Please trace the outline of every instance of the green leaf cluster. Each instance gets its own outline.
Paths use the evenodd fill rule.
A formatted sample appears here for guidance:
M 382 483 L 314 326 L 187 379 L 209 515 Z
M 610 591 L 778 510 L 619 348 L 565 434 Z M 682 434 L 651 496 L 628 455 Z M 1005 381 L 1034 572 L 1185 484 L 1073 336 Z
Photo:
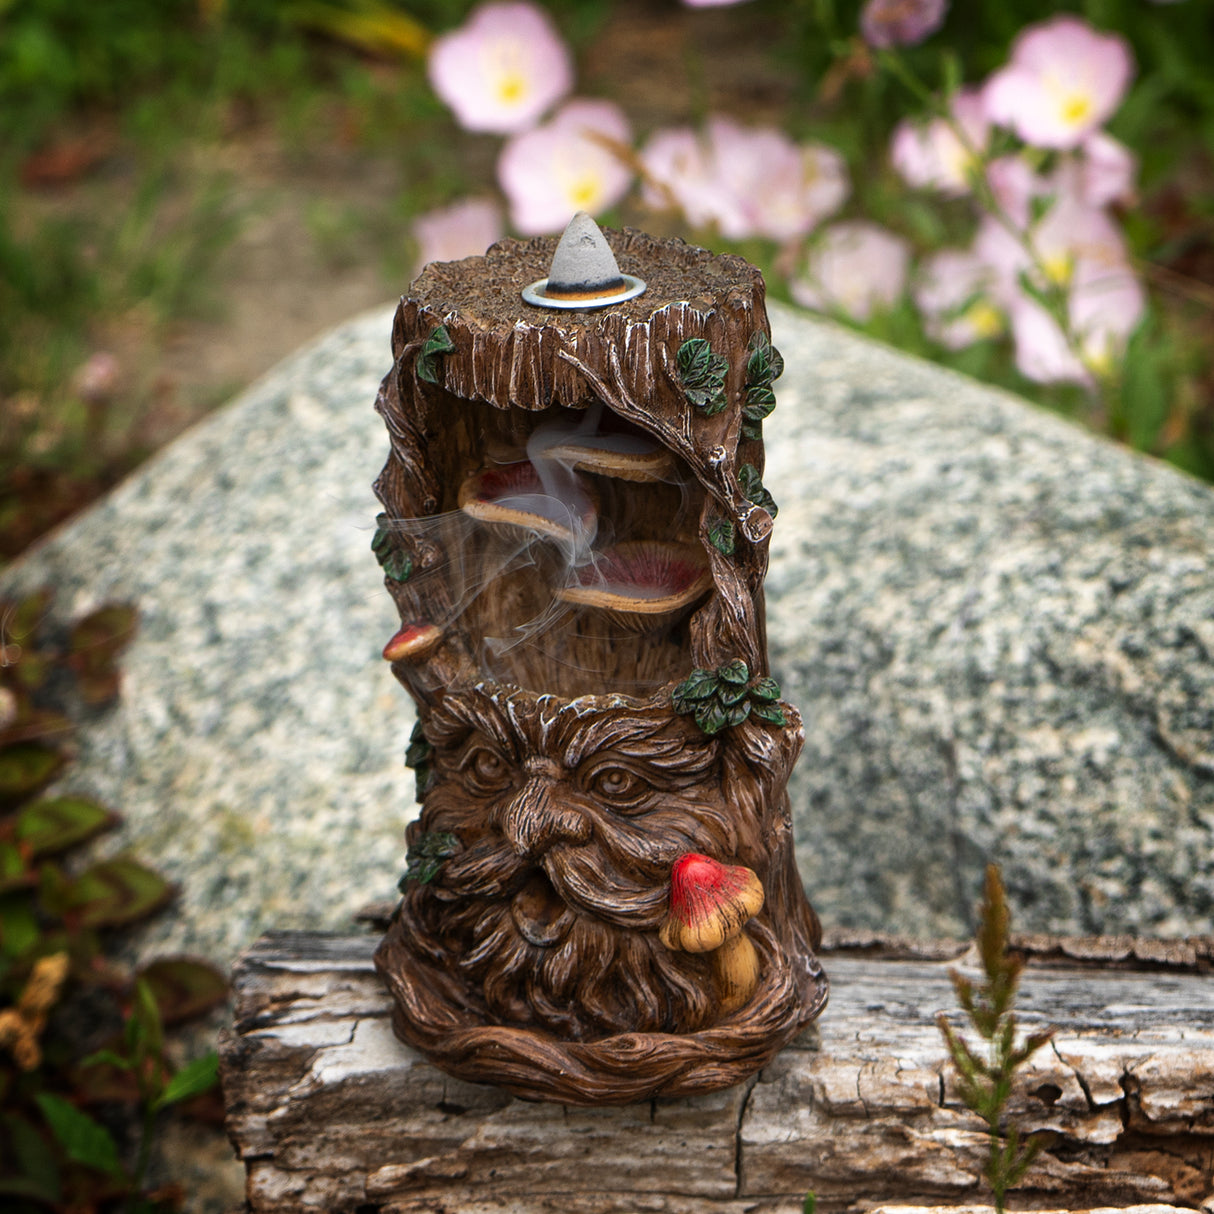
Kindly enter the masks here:
M 784 368 L 783 358 L 762 331 L 757 331 L 751 338 L 746 371 L 742 434 L 746 439 L 759 440 L 762 436 L 762 423 L 776 407 L 776 398 L 771 386 L 774 381 L 782 375 Z
M 949 974 L 962 1009 L 983 1043 L 971 1046 L 952 1026 L 943 1012 L 936 1018 L 958 1075 L 958 1092 L 964 1104 L 988 1125 L 989 1149 L 983 1173 L 993 1192 L 997 1211 L 1003 1212 L 1006 1192 L 1021 1180 L 1040 1149 L 1040 1138 L 1024 1139 L 1016 1125 L 1007 1123 L 1006 1114 L 1016 1071 L 1054 1035 L 1052 1030 L 1031 1034 L 1018 1044 L 1018 1024 L 1013 1005 L 1024 961 L 1010 951 L 1010 915 L 998 867 L 988 865 L 976 941 L 985 978 L 978 984 L 954 971 Z
M 727 728 L 738 725 L 752 716 L 767 723 L 782 726 L 787 724 L 786 716 L 778 703 L 781 691 L 777 680 L 767 677 L 752 680 L 748 665 L 741 659 L 736 659 L 714 671 L 699 668 L 672 690 L 672 706 L 679 715 L 694 715 L 697 726 L 706 734 L 712 736 Z
M 425 736 L 422 721 L 418 720 L 414 725 L 405 754 L 405 765 L 415 772 L 415 797 L 418 802 L 422 801 L 432 782 L 432 761 L 434 749 Z
M 392 580 L 399 582 L 406 582 L 413 572 L 413 559 L 394 542 L 396 535 L 386 514 L 382 513 L 376 517 L 376 530 L 372 538 L 371 547 L 386 576 Z
M 778 513 L 778 507 L 769 491 L 765 488 L 757 470 L 752 464 L 743 464 L 740 468 L 738 474 L 739 484 L 745 497 L 754 504 L 759 506 L 766 510 L 774 520 Z
M 721 517 L 716 519 L 709 525 L 707 533 L 709 541 L 720 552 L 726 556 L 732 556 L 736 549 L 736 528 L 734 522 L 730 519 Z
M 714 416 L 726 408 L 725 379 L 729 368 L 727 358 L 713 353 L 710 343 L 705 338 L 690 338 L 681 345 L 676 354 L 676 365 L 688 400 L 705 416 Z
M 184 957 L 152 962 L 133 975 L 105 957 L 112 932 L 145 919 L 168 902 L 173 890 L 163 878 L 128 854 L 82 865 L 71 853 L 114 827 L 120 819 L 107 808 L 83 797 L 43 795 L 46 784 L 63 770 L 72 726 L 55 698 L 71 687 L 85 705 L 108 701 L 119 689 L 115 657 L 135 629 L 136 613 L 120 605 L 106 605 L 48 640 L 50 595 L 39 594 L 16 603 L 0 603 L 0 706 L 5 710 L 0 729 L 0 1008 L 15 1009 L 24 1022 L 22 1048 L 0 1049 L 0 1196 L 20 1200 L 15 1209 L 88 1208 L 125 1198 L 128 1209 L 160 1210 L 164 1204 L 140 1196 L 157 1113 L 214 1086 L 217 1060 L 213 1052 L 176 1072 L 166 1055 L 164 1027 L 198 1016 L 227 1000 L 227 979 L 209 964 Z M 136 1144 L 118 1137 L 87 1110 L 100 1102 L 133 1106 L 143 1129 Z M 123 1027 L 85 1059 L 78 1026 L 111 1023 Z M 67 976 L 46 986 L 47 958 L 63 958 Z
M 455 346 L 445 325 L 438 325 L 422 345 L 416 361 L 416 375 L 425 382 L 437 385 L 439 381 L 438 357 L 455 351 Z
M 444 861 L 461 850 L 461 844 L 454 834 L 447 832 L 425 832 L 416 836 L 409 846 L 406 859 L 406 869 L 397 886 L 403 894 L 410 880 L 426 885 L 436 876 Z

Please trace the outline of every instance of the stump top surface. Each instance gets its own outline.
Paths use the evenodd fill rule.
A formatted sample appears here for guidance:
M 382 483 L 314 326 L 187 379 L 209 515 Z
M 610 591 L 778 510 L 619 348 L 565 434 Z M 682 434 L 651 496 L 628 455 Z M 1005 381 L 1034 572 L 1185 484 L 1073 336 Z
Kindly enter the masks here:
M 492 246 L 484 256 L 428 265 L 413 282 L 406 297 L 445 317 L 457 312 L 462 321 L 490 330 L 525 324 L 536 327 L 557 326 L 565 330 L 596 331 L 607 317 L 622 317 L 629 323 L 641 323 L 665 306 L 682 302 L 707 313 L 718 307 L 734 291 L 749 299 L 763 282 L 759 271 L 737 256 L 716 254 L 676 239 L 658 239 L 633 229 L 603 230 L 622 272 L 644 278 L 648 289 L 637 298 L 602 309 L 556 311 L 523 303 L 522 288 L 547 275 L 558 240 L 554 236 L 523 241 L 508 238 Z

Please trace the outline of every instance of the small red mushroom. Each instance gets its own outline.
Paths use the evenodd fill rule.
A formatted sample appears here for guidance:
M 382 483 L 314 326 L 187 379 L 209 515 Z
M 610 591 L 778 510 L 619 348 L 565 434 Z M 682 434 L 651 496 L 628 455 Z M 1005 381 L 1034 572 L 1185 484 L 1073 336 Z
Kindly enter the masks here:
M 729 866 L 703 854 L 686 853 L 678 859 L 672 869 L 669 911 L 660 931 L 660 939 L 667 948 L 691 952 L 712 952 L 713 973 L 722 1014 L 729 1014 L 749 1001 L 759 981 L 759 957 L 744 925 L 764 906 L 764 891 L 757 875 L 745 866 Z
M 435 647 L 442 635 L 441 630 L 435 625 L 423 622 L 408 622 L 392 637 L 383 650 L 383 657 L 390 662 L 409 660 L 417 660 L 425 656 Z

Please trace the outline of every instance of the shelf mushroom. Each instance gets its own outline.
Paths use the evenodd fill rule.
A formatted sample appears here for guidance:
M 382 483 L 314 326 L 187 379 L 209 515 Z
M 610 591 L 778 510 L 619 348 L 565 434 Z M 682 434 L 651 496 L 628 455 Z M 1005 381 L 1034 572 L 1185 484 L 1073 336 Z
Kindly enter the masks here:
M 744 926 L 763 907 L 764 891 L 756 873 L 744 866 L 729 866 L 703 854 L 685 853 L 675 863 L 672 869 L 669 912 L 659 932 L 662 943 L 671 950 L 710 953 L 721 1012 L 725 1016 L 746 1004 L 752 996 L 759 979 L 759 956 Z
M 405 622 L 401 628 L 389 641 L 382 651 L 384 659 L 391 662 L 404 661 L 417 661 L 427 656 L 435 647 L 441 638 L 442 632 L 436 625 L 424 622 Z

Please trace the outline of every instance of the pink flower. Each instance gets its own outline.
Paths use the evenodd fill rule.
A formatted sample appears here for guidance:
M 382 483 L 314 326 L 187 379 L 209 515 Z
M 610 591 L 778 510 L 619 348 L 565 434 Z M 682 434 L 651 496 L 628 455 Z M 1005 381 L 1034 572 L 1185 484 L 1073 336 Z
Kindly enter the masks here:
M 912 295 L 924 319 L 926 331 L 936 340 L 949 349 L 960 349 L 977 341 L 999 336 L 1006 327 L 1004 312 L 993 303 L 994 271 L 971 251 L 943 250 L 926 259 L 919 267 Z
M 874 47 L 885 48 L 897 45 L 908 46 L 920 43 L 937 30 L 943 22 L 949 0 L 868 0 L 860 14 L 860 29 L 865 41 Z
M 1137 162 L 1132 152 L 1122 143 L 1102 131 L 1095 131 L 1081 145 L 1080 177 L 1079 192 L 1088 205 L 1098 207 L 1117 202 L 1129 202 L 1134 199 Z
M 621 108 L 609 101 L 575 100 L 568 102 L 549 123 L 512 138 L 502 150 L 497 167 L 498 181 L 509 199 L 512 223 L 524 236 L 560 232 L 577 211 L 598 215 L 624 197 L 631 183 L 632 171 L 594 135 L 627 147 L 631 139 L 630 126 Z
M 1033 199 L 1049 193 L 1050 188 L 1047 182 L 1033 170 L 1023 156 L 1012 154 L 996 158 L 987 165 L 986 174 L 987 181 L 996 200 L 1010 219 L 1021 229 L 1028 227 L 1031 219 L 1031 204 Z
M 452 261 L 481 254 L 504 234 L 501 208 L 493 201 L 482 199 L 466 199 L 445 207 L 430 211 L 416 218 L 412 230 L 418 246 L 418 269 L 431 262 Z
M 468 130 L 513 133 L 531 127 L 547 109 L 570 91 L 574 80 L 570 53 L 546 15 L 529 3 L 498 3 L 479 6 L 462 27 L 436 39 L 429 52 L 428 75 L 435 92 L 454 112 L 461 126 Z
M 823 311 L 837 311 L 859 321 L 867 321 L 874 311 L 892 306 L 905 290 L 909 258 L 909 247 L 906 241 L 878 225 L 864 221 L 846 221 L 827 227 L 812 249 L 805 277 L 794 279 L 790 285 L 792 296 L 802 305 Z
M 1023 375 L 1038 382 L 1072 382 L 1089 385 L 1097 373 L 1107 373 L 1123 355 L 1129 338 L 1140 322 L 1145 309 L 1145 293 L 1129 267 L 1125 265 L 1102 269 L 1091 261 L 1078 265 L 1067 299 L 1068 320 L 1080 350 L 1072 350 L 1056 320 L 1037 301 L 1022 295 L 1012 307 L 1011 315 L 1016 365 Z
M 1077 18 L 1063 15 L 1023 30 L 1013 45 L 1010 63 L 991 77 L 984 87 L 983 98 L 990 121 L 1010 127 L 1026 142 L 1037 147 L 1073 148 L 1099 127 L 1114 113 L 1124 96 L 1133 73 L 1133 63 L 1127 43 L 1117 35 L 1102 35 Z
M 945 119 L 937 117 L 923 125 L 904 119 L 895 130 L 891 146 L 891 160 L 894 167 L 912 187 L 931 188 L 952 196 L 969 193 L 971 173 L 977 168 L 975 157 L 984 151 L 988 140 L 988 124 L 980 95 L 974 90 L 964 90 L 955 96 L 952 106 L 953 116 L 969 145 L 968 149 Z
M 660 207 L 675 203 L 695 227 L 714 225 L 726 239 L 741 239 L 758 235 L 782 241 L 806 234 L 841 205 L 850 189 L 844 159 L 831 148 L 817 144 L 798 145 L 774 127 L 744 127 L 723 116 L 710 119 L 703 140 L 685 127 L 656 132 L 640 154 L 649 178 L 644 195 L 647 204 Z

